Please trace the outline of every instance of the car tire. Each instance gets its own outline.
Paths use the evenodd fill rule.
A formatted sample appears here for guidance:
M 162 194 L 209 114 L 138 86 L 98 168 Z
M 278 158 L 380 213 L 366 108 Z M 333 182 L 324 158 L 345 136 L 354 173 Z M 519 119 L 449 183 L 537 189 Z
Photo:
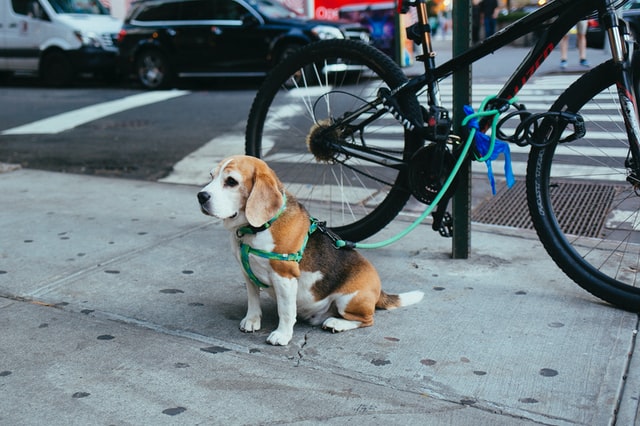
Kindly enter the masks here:
M 75 74 L 73 67 L 67 55 L 60 51 L 52 51 L 45 54 L 41 61 L 40 70 L 40 76 L 42 80 L 47 86 L 58 87 L 69 85 L 72 81 Z
M 13 72 L 11 71 L 0 71 L 0 82 L 4 83 L 11 79 L 12 75 L 13 77 Z
M 138 54 L 135 63 L 135 71 L 139 82 L 147 89 L 153 90 L 160 89 L 165 89 L 171 86 L 174 78 L 172 70 L 166 55 L 157 49 L 147 49 Z
M 291 43 L 291 44 L 284 45 L 280 50 L 279 48 L 279 52 L 276 58 L 276 62 L 273 64 L 275 65 L 283 61 L 289 55 L 303 46 L 302 44 Z

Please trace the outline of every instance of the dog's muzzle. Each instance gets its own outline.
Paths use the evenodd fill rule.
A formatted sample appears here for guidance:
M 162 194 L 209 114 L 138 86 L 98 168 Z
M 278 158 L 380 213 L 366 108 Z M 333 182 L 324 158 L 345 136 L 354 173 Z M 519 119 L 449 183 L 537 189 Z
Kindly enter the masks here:
M 211 198 L 211 196 L 208 192 L 204 191 L 202 191 L 197 194 L 197 195 L 199 202 L 202 205 L 206 204 Z
M 211 213 L 208 209 L 207 206 L 211 198 L 211 196 L 208 192 L 204 191 L 200 191 L 197 195 L 198 200 L 201 208 L 201 210 L 204 214 L 211 215 Z
M 217 217 L 221 217 L 214 213 L 211 203 L 210 204 L 211 198 L 211 193 L 204 191 L 200 191 L 197 195 L 198 200 L 200 205 L 201 211 L 206 215 Z M 227 218 L 231 219 L 235 218 L 238 214 L 238 212 L 234 212 L 234 213 L 227 217 Z

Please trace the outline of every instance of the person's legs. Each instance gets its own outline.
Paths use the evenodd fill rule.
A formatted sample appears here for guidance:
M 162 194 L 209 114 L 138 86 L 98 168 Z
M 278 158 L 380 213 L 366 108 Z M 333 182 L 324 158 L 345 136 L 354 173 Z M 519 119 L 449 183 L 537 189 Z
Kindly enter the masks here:
M 584 66 L 588 66 L 586 47 L 587 47 L 586 37 L 587 25 L 587 21 L 580 21 L 577 25 L 577 45 L 579 54 L 580 64 Z
M 560 43 L 561 61 L 560 65 L 562 68 L 566 68 L 567 64 L 567 57 L 568 49 L 569 35 L 567 34 L 561 39 Z
M 586 36 L 584 35 L 578 35 L 578 48 L 579 52 L 580 64 L 584 66 L 588 66 L 588 62 L 586 56 Z
M 496 21 L 491 16 L 487 17 L 485 16 L 484 20 L 485 28 L 485 38 L 489 37 L 495 33 L 495 23 Z

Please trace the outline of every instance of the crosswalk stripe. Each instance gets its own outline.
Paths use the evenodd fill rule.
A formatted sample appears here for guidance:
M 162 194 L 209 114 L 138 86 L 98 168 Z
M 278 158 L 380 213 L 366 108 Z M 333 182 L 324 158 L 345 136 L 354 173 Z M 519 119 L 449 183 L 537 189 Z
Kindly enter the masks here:
M 173 172 L 161 181 L 180 183 L 202 183 L 202 173 L 210 169 L 215 162 L 230 154 L 239 152 L 238 135 L 221 135 L 209 142 L 200 149 L 189 155 L 176 164 Z M 578 76 L 572 75 L 539 77 L 520 92 L 519 97 L 529 111 L 545 111 L 569 85 Z M 588 104 L 583 112 L 588 123 L 587 134 L 589 138 L 611 141 L 627 139 L 623 128 L 613 131 L 599 130 L 598 121 L 608 122 L 609 117 L 600 104 L 597 110 L 591 110 Z M 387 128 L 381 127 L 375 136 L 368 139 L 369 146 L 379 146 L 388 149 L 403 149 L 403 142 L 400 136 L 403 130 L 400 126 L 394 125 Z M 605 179 L 615 173 L 609 167 L 579 167 L 567 164 L 554 166 L 556 170 L 578 178 L 601 177 Z M 311 154 L 290 153 L 279 151 L 264 158 L 268 161 L 298 164 L 310 164 L 313 160 Z M 511 152 L 518 157 L 512 160 L 514 173 L 520 177 L 526 174 L 526 155 L 531 148 L 510 144 Z M 581 155 L 586 154 L 596 157 L 607 157 L 626 158 L 627 148 L 609 148 L 605 151 L 598 148 L 580 147 Z M 473 85 L 473 98 L 481 100 L 484 96 L 493 95 L 501 89 L 501 85 L 480 83 Z M 298 115 L 300 111 L 289 108 L 277 115 L 279 123 L 271 122 L 270 125 L 282 128 L 288 128 L 291 114 Z M 451 105 L 451 84 L 448 80 L 440 84 L 440 90 L 444 105 Z M 317 96 L 325 91 L 318 92 L 317 88 L 295 90 L 291 95 L 296 97 Z M 493 171 L 497 175 L 503 175 L 503 162 L 499 159 L 494 161 Z M 519 119 L 507 122 L 503 128 L 507 134 L 515 129 Z M 473 172 L 486 173 L 486 165 L 474 161 Z M 615 98 L 605 101 L 610 103 L 610 107 L 605 105 L 610 111 L 618 110 Z M 562 153 L 569 158 L 574 155 L 569 145 Z M 273 141 L 263 140 L 263 148 L 269 153 L 268 145 L 273 145 Z M 192 174 L 199 173 L 198 179 Z
M 212 170 L 221 160 L 230 155 L 241 153 L 244 151 L 244 140 L 235 132 L 214 138 L 197 150 L 191 153 L 174 165 L 172 173 L 165 177 L 159 180 L 160 182 L 182 184 L 206 184 L 208 177 L 208 172 Z
M 0 134 L 5 135 L 46 134 L 56 134 L 76 127 L 91 121 L 95 120 L 130 109 L 159 102 L 188 94 L 190 91 L 174 90 L 169 91 L 161 91 L 147 92 L 115 100 L 89 106 L 50 117 L 27 124 L 2 131 Z

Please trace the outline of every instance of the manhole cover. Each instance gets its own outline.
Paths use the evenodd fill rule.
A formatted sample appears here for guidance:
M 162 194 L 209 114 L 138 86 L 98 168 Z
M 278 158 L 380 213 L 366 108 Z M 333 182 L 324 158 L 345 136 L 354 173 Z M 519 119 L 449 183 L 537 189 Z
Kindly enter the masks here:
M 609 210 L 616 191 L 616 186 L 597 183 L 564 181 L 554 183 L 551 193 L 552 203 L 561 228 L 567 234 L 589 237 L 599 236 L 601 229 L 605 223 L 606 214 Z M 472 220 L 476 222 L 501 226 L 526 229 L 533 229 L 528 209 L 526 197 L 526 185 L 524 181 L 519 181 L 510 189 L 505 187 L 493 197 L 480 203 L 472 214 Z

